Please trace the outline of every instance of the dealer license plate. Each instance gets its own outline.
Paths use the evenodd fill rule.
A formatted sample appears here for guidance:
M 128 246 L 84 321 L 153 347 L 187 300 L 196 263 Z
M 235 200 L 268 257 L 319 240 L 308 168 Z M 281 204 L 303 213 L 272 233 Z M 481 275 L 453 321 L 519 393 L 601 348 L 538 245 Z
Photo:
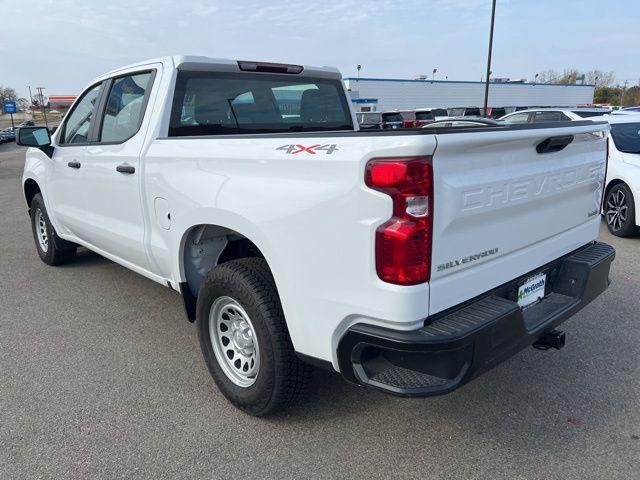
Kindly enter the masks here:
M 520 307 L 525 307 L 534 303 L 545 296 L 546 274 L 538 274 L 530 278 L 520 285 L 518 291 L 517 302 Z

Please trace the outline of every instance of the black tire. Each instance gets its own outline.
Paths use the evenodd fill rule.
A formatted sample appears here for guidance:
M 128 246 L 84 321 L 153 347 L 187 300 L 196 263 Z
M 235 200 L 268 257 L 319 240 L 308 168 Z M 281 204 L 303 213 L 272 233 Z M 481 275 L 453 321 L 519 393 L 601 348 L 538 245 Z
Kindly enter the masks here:
M 209 370 L 217 386 L 230 402 L 247 413 L 256 416 L 264 416 L 282 409 L 295 400 L 303 390 L 311 375 L 312 367 L 304 363 L 296 356 L 288 331 L 274 280 L 266 262 L 259 258 L 245 258 L 220 264 L 210 271 L 200 288 L 197 300 L 196 319 L 198 334 L 202 351 Z M 248 386 L 240 386 L 232 381 L 221 365 L 216 357 L 210 332 L 210 313 L 215 301 L 223 297 L 228 297 L 236 301 L 244 310 L 249 317 L 259 346 L 259 369 L 252 384 Z
M 638 229 L 635 223 L 635 206 L 632 192 L 626 184 L 622 183 L 618 183 L 611 188 L 607 193 L 604 203 L 604 215 L 607 226 L 609 230 L 614 236 L 625 237 L 631 236 L 637 233 Z
M 35 244 L 37 252 L 43 262 L 52 266 L 61 265 L 70 262 L 75 258 L 77 245 L 71 242 L 65 241 L 58 236 L 49 219 L 47 211 L 41 194 L 37 193 L 32 200 L 30 210 L 32 230 Z M 41 227 L 46 234 L 47 244 L 45 249 L 41 244 L 38 231 Z

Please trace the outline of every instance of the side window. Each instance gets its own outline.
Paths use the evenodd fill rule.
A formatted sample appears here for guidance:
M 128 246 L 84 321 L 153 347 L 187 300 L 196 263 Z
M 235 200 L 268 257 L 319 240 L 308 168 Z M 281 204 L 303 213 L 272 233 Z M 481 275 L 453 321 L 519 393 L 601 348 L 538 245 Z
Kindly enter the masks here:
M 74 107 L 71 113 L 67 116 L 59 142 L 61 144 L 82 144 L 87 142 L 92 118 L 95 113 L 96 103 L 98 99 L 102 84 L 98 84 L 87 91 Z
M 519 113 L 510 116 L 506 118 L 504 118 L 504 121 L 511 124 L 523 124 L 528 122 L 529 114 L 530 113 Z
M 536 112 L 535 111 L 534 120 L 535 123 L 540 123 L 561 121 L 565 120 L 564 116 L 562 112 L 552 111 L 540 111 Z
M 99 137 L 99 142 L 122 142 L 132 137 L 139 129 L 142 121 L 145 95 L 149 91 L 152 76 L 151 71 L 117 78 L 113 82 L 106 102 L 104 116 Z

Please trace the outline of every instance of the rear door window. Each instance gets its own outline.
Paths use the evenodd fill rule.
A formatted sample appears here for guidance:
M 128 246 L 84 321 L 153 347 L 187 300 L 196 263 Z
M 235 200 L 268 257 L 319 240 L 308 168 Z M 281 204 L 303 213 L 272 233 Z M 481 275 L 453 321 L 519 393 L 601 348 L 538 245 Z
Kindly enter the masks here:
M 637 154 L 640 153 L 640 123 L 613 123 L 611 126 L 611 135 L 615 144 L 616 148 L 620 151 L 627 153 L 633 153 Z
M 113 142 L 117 143 L 126 141 L 138 132 L 144 113 L 146 95 L 151 88 L 152 72 L 145 72 L 132 74 L 114 79 L 107 98 L 100 134 L 98 141 L 108 143 Z
M 233 134 L 344 130 L 353 130 L 351 116 L 342 85 L 339 80 L 306 78 L 280 74 L 234 74 L 206 72 L 179 71 L 177 79 L 168 136 L 195 136 Z

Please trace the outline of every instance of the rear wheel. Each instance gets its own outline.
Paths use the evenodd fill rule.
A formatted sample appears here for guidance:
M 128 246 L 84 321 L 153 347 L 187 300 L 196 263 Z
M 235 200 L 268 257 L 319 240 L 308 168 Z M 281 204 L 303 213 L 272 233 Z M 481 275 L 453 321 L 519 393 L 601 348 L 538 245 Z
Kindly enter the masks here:
M 201 286 L 198 294 L 196 319 L 201 349 L 210 372 L 218 387 L 229 401 L 251 415 L 262 416 L 273 413 L 285 407 L 297 398 L 310 378 L 311 368 L 298 359 L 290 339 L 275 283 L 266 262 L 259 258 L 245 258 L 223 263 L 212 269 Z
M 635 207 L 632 193 L 626 184 L 620 183 L 612 187 L 607 194 L 604 207 L 605 218 L 609 231 L 614 235 L 622 237 L 626 237 L 634 234 L 638 231 L 635 222 Z
M 39 192 L 34 197 L 31 203 L 31 220 L 32 228 L 36 249 L 42 261 L 49 265 L 55 266 L 69 262 L 75 258 L 77 245 L 62 239 L 58 236 L 49 219 L 42 196 Z

